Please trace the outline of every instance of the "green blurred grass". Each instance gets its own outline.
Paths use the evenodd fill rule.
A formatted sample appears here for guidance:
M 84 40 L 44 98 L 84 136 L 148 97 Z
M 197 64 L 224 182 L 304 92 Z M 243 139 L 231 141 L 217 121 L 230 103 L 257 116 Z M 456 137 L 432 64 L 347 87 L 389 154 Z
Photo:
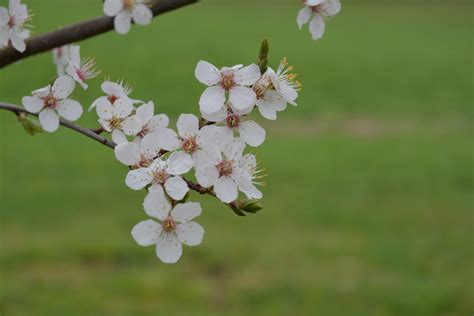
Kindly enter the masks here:
M 263 213 L 239 219 L 217 201 L 196 197 L 206 208 L 199 221 L 206 227 L 205 243 L 199 247 L 186 249 L 180 264 L 166 267 L 155 258 L 152 248 L 139 248 L 129 236 L 130 227 L 146 217 L 140 206 L 144 193 L 129 191 L 123 183 L 126 170 L 115 161 L 111 151 L 65 129 L 54 134 L 28 137 L 10 113 L 0 113 L 1 145 L 0 194 L 0 315 L 223 315 L 467 315 L 473 313 L 472 254 L 473 157 L 472 142 L 472 4 L 345 4 L 342 14 L 330 22 L 324 41 L 312 42 L 306 29 L 298 33 L 294 20 L 299 6 L 267 1 L 209 1 L 161 16 L 149 27 L 135 27 L 126 38 L 112 33 L 81 43 L 84 56 L 94 56 L 103 73 L 86 93 L 79 91 L 74 95 L 86 106 L 99 95 L 99 79 L 123 77 L 135 88 L 134 97 L 154 100 L 160 111 L 170 114 L 174 121 L 180 112 L 197 112 L 197 101 L 204 88 L 192 76 L 196 62 L 202 58 L 219 65 L 254 62 L 261 38 L 269 38 L 272 49 L 272 65 L 285 55 L 297 69 L 304 86 L 298 108 L 286 111 L 276 123 L 263 122 L 269 131 L 268 142 L 256 151 L 268 173 Z M 22 97 L 55 77 L 49 54 L 28 59 L 0 71 L 0 99 L 17 103 Z M 38 34 L 100 13 L 99 0 L 75 1 L 44 0 L 30 4 Z M 94 113 L 83 116 L 79 123 L 94 127 Z

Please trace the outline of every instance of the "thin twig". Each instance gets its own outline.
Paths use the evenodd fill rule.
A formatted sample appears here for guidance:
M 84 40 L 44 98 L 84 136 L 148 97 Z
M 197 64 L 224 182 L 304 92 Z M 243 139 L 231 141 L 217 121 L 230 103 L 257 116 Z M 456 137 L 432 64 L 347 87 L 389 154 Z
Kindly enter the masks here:
M 5 48 L 0 50 L 0 69 L 19 60 L 30 56 L 49 51 L 57 47 L 73 43 L 96 36 L 114 29 L 114 18 L 105 16 L 102 16 L 94 19 L 69 26 L 32 38 L 26 42 L 26 50 L 22 53 L 17 51 L 12 47 Z M 154 16 L 160 15 L 167 12 L 180 8 L 184 6 L 198 2 L 200 0 L 151 0 L 149 4 Z

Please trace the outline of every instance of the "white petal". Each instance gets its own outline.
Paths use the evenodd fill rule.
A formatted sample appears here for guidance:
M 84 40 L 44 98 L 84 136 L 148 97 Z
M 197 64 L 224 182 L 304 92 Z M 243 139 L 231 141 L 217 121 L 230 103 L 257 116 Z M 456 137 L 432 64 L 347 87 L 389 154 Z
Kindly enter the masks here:
M 154 132 L 160 129 L 160 128 L 164 128 L 168 127 L 169 123 L 169 119 L 167 115 L 163 114 L 153 116 L 148 122 L 147 125 L 150 131 L 150 132 Z
M 144 125 L 153 117 L 154 113 L 154 104 L 151 100 L 150 102 L 144 104 L 137 108 L 136 113 L 137 118 L 141 120 L 142 125 Z
M 8 46 L 9 38 L 10 34 L 10 30 L 8 27 L 4 26 L 0 26 L 0 48 Z
M 78 120 L 81 116 L 83 112 L 83 109 L 80 103 L 74 100 L 69 99 L 65 99 L 61 101 L 60 100 L 58 105 L 57 110 L 60 116 L 70 121 L 74 121 Z
M 237 86 L 233 88 L 232 88 L 229 93 L 229 99 L 233 106 L 238 110 L 243 110 L 248 108 L 251 107 L 256 104 L 256 100 L 257 100 L 255 92 L 253 89 L 246 87 Z
M 157 142 L 155 138 L 155 135 L 151 134 L 147 134 L 142 140 L 140 146 L 140 153 L 147 159 L 153 159 L 158 156 L 161 148 L 160 147 Z
M 219 173 L 216 167 L 214 166 L 208 166 L 210 167 L 196 169 L 196 171 L 195 175 L 197 180 L 200 185 L 206 188 L 212 187 L 219 177 Z
M 73 79 L 69 76 L 65 75 L 60 77 L 56 79 L 52 86 L 51 91 L 54 96 L 59 99 L 64 99 L 71 95 L 75 88 L 75 83 Z
M 156 139 L 158 146 L 163 149 L 169 151 L 173 151 L 179 148 L 181 143 L 176 133 L 172 130 L 168 128 L 164 128 L 158 130 L 152 134 Z
M 216 67 L 209 63 L 201 60 L 198 63 L 195 70 L 195 76 L 197 80 L 206 85 L 210 86 L 215 85 L 220 82 L 221 78 L 220 72 L 219 71 Z
M 341 8 L 341 4 L 339 0 L 328 0 L 327 3 L 327 5 L 325 9 L 325 13 L 330 16 L 332 16 L 336 15 L 340 12 Z
M 240 136 L 247 144 L 253 147 L 257 147 L 261 145 L 264 141 L 266 136 L 266 131 L 259 125 L 253 121 L 244 121 L 246 122 L 241 123 L 239 128 Z
M 125 134 L 129 136 L 134 136 L 139 133 L 141 129 L 141 125 L 139 120 L 134 116 L 130 117 L 128 117 L 123 120 L 122 125 L 122 129 Z
M 188 138 L 196 136 L 199 130 L 199 120 L 195 115 L 191 114 L 181 114 L 178 120 L 177 125 L 178 131 L 180 136 L 184 138 Z
M 234 77 L 234 81 L 238 84 L 243 86 L 247 86 L 252 85 L 257 82 L 261 75 L 259 67 L 255 64 L 250 64 L 252 65 L 247 66 L 236 71 L 235 70 Z
M 39 121 L 43 129 L 48 132 L 53 132 L 57 130 L 59 126 L 59 118 L 58 116 L 53 110 L 49 109 L 45 109 L 39 113 Z
M 105 15 L 110 16 L 114 16 L 118 14 L 123 8 L 123 1 L 121 0 L 105 0 L 103 7 L 103 11 Z
M 178 222 L 183 223 L 191 220 L 195 218 L 200 215 L 201 215 L 202 211 L 202 209 L 200 203 L 194 202 L 186 202 L 188 203 L 177 204 L 173 210 L 172 209 L 171 216 Z
M 139 245 L 144 246 L 149 246 L 157 243 L 160 235 L 162 231 L 162 226 L 154 221 L 152 220 L 147 220 L 141 222 L 134 226 L 131 233 L 133 238 Z
M 49 84 L 49 86 L 38 89 L 32 92 L 32 95 L 40 98 L 44 98 L 50 94 L 51 92 L 51 87 Z
M 170 209 L 171 211 L 171 206 L 164 194 L 164 192 L 161 186 L 155 186 L 151 188 L 145 199 L 143 204 L 146 214 L 152 217 L 162 220 L 166 219 L 169 215 Z
M 109 96 L 114 96 L 118 98 L 124 96 L 124 90 L 122 86 L 122 85 L 119 84 L 114 82 L 108 81 L 106 81 L 102 83 L 101 87 L 102 91 L 108 95 Z
M 126 178 L 125 182 L 128 187 L 133 190 L 140 190 L 142 189 L 152 181 L 153 177 L 149 171 L 148 168 L 140 168 L 138 169 L 129 171 L 126 177 Z
M 315 6 L 323 3 L 328 0 L 304 0 L 305 5 L 308 6 Z
M 163 233 L 160 237 L 158 242 L 156 246 L 156 253 L 159 259 L 163 262 L 169 264 L 175 263 L 179 260 L 182 255 L 182 244 L 174 234 L 170 233 Z
M 71 44 L 69 53 L 70 57 L 69 62 L 71 63 L 68 65 L 76 67 L 78 67 L 79 69 L 81 60 L 80 55 L 80 47 L 76 45 L 72 45 Z
M 259 190 L 257 188 L 254 184 L 251 183 L 251 181 L 250 181 L 243 183 L 239 183 L 239 187 L 240 191 L 244 193 L 248 199 L 261 199 L 263 196 L 262 192 Z
M 121 97 L 115 101 L 113 105 L 114 107 L 114 112 L 113 110 L 114 115 L 120 118 L 124 118 L 130 115 L 134 109 L 133 104 L 130 99 L 123 97 Z
M 44 104 L 43 100 L 37 97 L 33 96 L 34 97 L 28 96 L 26 96 L 22 98 L 22 103 L 26 110 L 33 113 L 37 113 L 43 108 Z
M 208 121 L 213 122 L 221 122 L 225 120 L 227 116 L 227 110 L 226 108 L 222 108 L 222 109 L 212 114 L 202 113 L 202 117 Z
M 196 246 L 202 243 L 204 235 L 204 230 L 201 225 L 195 222 L 188 222 L 177 225 L 176 232 L 178 238 L 180 242 L 188 246 Z
M 127 10 L 122 10 L 119 14 L 115 16 L 114 21 L 115 30 L 120 34 L 126 34 L 130 31 L 132 18 L 132 14 Z
M 0 26 L 6 26 L 8 24 L 9 18 L 9 14 L 7 9 L 3 7 L 0 7 Z
M 21 53 L 23 53 L 26 49 L 26 45 L 24 40 L 22 36 L 14 29 L 11 32 L 10 36 L 10 40 L 14 48 Z
M 304 8 L 299 11 L 297 18 L 297 24 L 298 24 L 300 31 L 304 24 L 308 23 L 311 18 L 313 15 L 312 9 L 310 7 L 306 6 Z
M 108 120 L 112 119 L 114 110 L 114 106 L 110 103 L 108 99 L 104 98 L 106 99 L 97 100 L 98 102 L 96 103 L 97 107 L 97 113 L 100 119 Z
M 226 158 L 232 160 L 237 160 L 241 158 L 244 150 L 245 148 L 245 143 L 241 140 L 239 138 L 225 144 L 222 149 L 225 154 Z
M 195 164 L 196 168 L 206 168 L 210 166 L 214 167 L 218 164 L 222 157 L 220 149 L 214 144 L 210 143 L 204 145 L 206 146 L 200 150 L 196 153 L 194 155 Z
M 132 166 L 137 165 L 140 161 L 141 157 L 140 156 L 140 149 L 139 145 L 129 142 L 128 142 L 117 145 L 114 150 L 116 159 L 126 166 Z
M 9 0 L 9 12 L 12 16 L 16 15 L 18 10 L 19 10 L 20 6 L 20 0 Z
M 201 96 L 199 102 L 201 113 L 212 114 L 220 110 L 224 107 L 225 99 L 225 90 L 220 86 L 214 86 L 206 89 Z
M 136 4 L 133 8 L 132 14 L 134 22 L 139 25 L 146 25 L 150 24 L 153 17 L 153 13 L 152 12 L 146 5 L 142 4 Z
M 122 131 L 118 129 L 114 129 L 112 132 L 112 140 L 117 144 L 121 144 L 129 142 L 126 136 Z
M 246 155 L 242 157 L 239 161 L 239 165 L 248 175 L 252 175 L 255 171 L 257 167 L 257 164 L 255 155 L 251 154 L 246 154 Z
M 173 199 L 177 201 L 179 201 L 183 199 L 189 190 L 189 188 L 186 182 L 180 177 L 172 177 L 167 179 L 164 185 L 166 191 L 169 196 Z
M 222 128 L 218 126 L 213 125 L 209 125 L 201 128 L 198 133 L 196 140 L 199 146 L 202 147 L 206 147 L 209 145 L 215 145 L 218 143 L 220 136 L 221 130 Z
M 237 186 L 233 179 L 229 177 L 221 177 L 215 182 L 214 186 L 214 190 L 216 194 L 217 198 L 219 198 L 222 202 L 227 203 L 228 203 L 232 202 L 236 200 L 238 196 L 238 193 Z
M 316 40 L 322 38 L 325 30 L 325 22 L 322 16 L 318 14 L 311 20 L 311 21 L 309 25 L 310 31 L 314 40 Z
M 187 154 L 181 151 L 177 152 L 173 152 L 169 157 L 167 160 L 167 165 L 168 163 L 167 170 L 168 174 L 175 175 L 181 175 L 186 173 L 190 171 L 194 164 L 194 162 L 192 158 Z

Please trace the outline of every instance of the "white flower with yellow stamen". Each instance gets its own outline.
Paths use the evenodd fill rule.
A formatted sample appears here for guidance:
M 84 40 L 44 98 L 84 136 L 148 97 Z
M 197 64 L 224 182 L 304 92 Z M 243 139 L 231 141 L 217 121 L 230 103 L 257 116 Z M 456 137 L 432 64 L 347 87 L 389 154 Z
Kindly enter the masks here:
M 30 35 L 30 31 L 25 27 L 25 23 L 31 18 L 28 12 L 27 5 L 20 3 L 20 0 L 9 0 L 9 10 L 0 6 L 0 47 L 5 46 L 12 45 L 14 49 L 22 53 L 25 51 L 26 47 L 25 41 Z
M 300 29 L 301 29 L 303 25 L 309 22 L 309 28 L 313 38 L 315 40 L 322 38 L 325 30 L 325 19 L 332 17 L 336 15 L 340 12 L 341 8 L 341 4 L 339 0 L 304 0 L 305 7 L 299 11 L 297 19 L 297 23 Z
M 144 104 L 137 108 L 136 112 L 136 116 L 139 121 L 141 125 L 141 129 L 135 137 L 134 142 L 139 143 L 146 136 L 158 131 L 159 130 L 167 127 L 169 123 L 169 119 L 167 115 L 163 114 L 154 115 L 154 102 L 150 101 Z
M 89 112 L 99 104 L 103 102 L 110 103 L 114 105 L 117 100 L 122 98 L 127 100 L 133 103 L 133 104 L 138 103 L 142 103 L 142 101 L 138 100 L 131 99 L 128 95 L 132 92 L 132 88 L 127 84 L 126 84 L 121 80 L 117 82 L 113 82 L 106 80 L 101 85 L 101 90 L 107 95 L 97 98 L 92 104 L 89 108 Z
M 124 143 L 128 141 L 126 136 L 134 136 L 140 132 L 141 126 L 140 121 L 131 113 L 135 110 L 131 101 L 124 98 L 117 99 L 113 105 L 107 99 L 97 105 L 97 112 L 99 116 L 99 122 L 105 131 L 112 133 L 112 140 L 118 144 Z
M 137 24 L 142 25 L 146 25 L 150 24 L 153 17 L 153 13 L 147 5 L 146 5 L 144 0 L 105 0 L 103 7 L 104 12 L 107 16 L 114 17 L 114 26 L 116 31 L 120 34 L 126 34 L 130 31 L 131 27 L 132 21 Z

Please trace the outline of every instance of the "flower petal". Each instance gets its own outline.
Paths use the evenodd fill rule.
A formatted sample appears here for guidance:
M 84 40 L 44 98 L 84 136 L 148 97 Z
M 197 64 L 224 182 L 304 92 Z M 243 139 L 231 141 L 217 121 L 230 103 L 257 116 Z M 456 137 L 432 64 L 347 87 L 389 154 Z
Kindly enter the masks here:
M 238 84 L 243 86 L 247 86 L 252 85 L 257 82 L 261 75 L 259 66 L 255 64 L 250 65 L 242 68 L 234 72 L 234 81 Z
M 168 128 L 162 128 L 164 129 L 159 129 L 155 132 L 151 134 L 155 137 L 159 147 L 165 150 L 169 151 L 173 151 L 179 148 L 181 144 L 176 132 Z
M 140 190 L 144 188 L 146 186 L 152 181 L 153 177 L 149 171 L 148 168 L 140 168 L 138 169 L 129 171 L 126 177 L 125 182 L 128 187 L 133 190 Z
M 59 118 L 58 116 L 53 110 L 49 109 L 45 109 L 39 113 L 39 121 L 43 129 L 48 132 L 53 132 L 57 130 L 59 126 Z
M 219 177 L 219 173 L 216 167 L 214 166 L 208 166 L 210 167 L 202 168 L 198 168 L 196 171 L 195 175 L 197 180 L 200 185 L 206 188 L 212 187 L 215 183 Z
M 137 108 L 136 113 L 137 118 L 141 121 L 142 125 L 144 125 L 153 117 L 154 113 L 154 105 L 153 101 L 151 101 L 149 102 L 144 104 Z
M 259 125 L 253 121 L 246 121 L 242 123 L 241 123 L 239 128 L 240 136 L 242 139 L 244 141 L 249 145 L 253 147 L 257 147 L 261 145 L 264 141 L 266 136 L 266 131 Z
M 160 237 L 158 242 L 156 246 L 156 253 L 158 258 L 164 263 L 170 264 L 175 263 L 179 260 L 182 255 L 182 244 L 174 234 L 170 233 L 163 233 Z
M 121 98 L 119 97 L 125 96 L 124 93 L 124 88 L 118 83 L 113 82 L 109 81 L 106 81 L 102 83 L 101 87 L 102 91 L 108 95 L 109 96 L 114 96 L 117 98 Z
M 325 22 L 322 16 L 318 14 L 310 21 L 309 27 L 313 40 L 316 40 L 322 38 L 325 30 Z
M 201 96 L 199 102 L 201 113 L 212 114 L 220 110 L 224 107 L 225 99 L 225 90 L 220 86 L 214 86 L 206 89 Z
M 146 214 L 157 219 L 164 220 L 168 217 L 171 210 L 171 206 L 164 194 L 163 188 L 160 186 L 153 186 L 150 190 L 145 199 L 143 204 Z
M 160 129 L 160 128 L 164 128 L 168 127 L 169 123 L 169 119 L 167 115 L 163 114 L 159 114 L 154 116 L 148 121 L 147 125 L 150 131 L 150 132 L 154 132 Z
M 159 146 L 153 134 L 147 134 L 142 140 L 140 144 L 140 154 L 144 156 L 144 158 L 151 160 L 158 156 L 161 148 Z
M 112 132 L 112 140 L 117 144 L 127 143 L 128 141 L 127 137 L 125 135 L 122 131 L 118 129 L 114 129 Z
M 179 151 L 180 152 L 173 152 L 169 157 L 167 160 L 167 173 L 171 175 L 181 175 L 186 173 L 190 171 L 194 164 L 194 162 L 192 158 L 187 154 L 183 152 Z
M 125 134 L 129 136 L 134 136 L 139 133 L 141 129 L 141 125 L 139 120 L 134 116 L 132 116 L 124 119 L 122 123 L 122 129 Z
M 123 10 L 123 1 L 121 0 L 105 0 L 103 7 L 103 10 L 104 14 L 111 17 L 116 15 L 121 11 Z
M 140 161 L 141 157 L 140 156 L 140 148 L 138 144 L 129 142 L 128 142 L 117 145 L 114 150 L 116 159 L 126 166 L 133 166 L 137 165 Z
M 166 191 L 169 196 L 173 199 L 177 201 L 179 201 L 183 199 L 189 190 L 189 188 L 187 184 L 181 177 L 177 176 L 178 177 L 171 177 L 167 179 L 164 185 Z
M 60 77 L 55 80 L 51 89 L 52 94 L 58 99 L 64 99 L 71 95 L 75 88 L 75 83 L 73 79 L 69 76 L 65 75 Z
M 130 99 L 123 97 L 121 97 L 115 101 L 113 105 L 114 107 L 114 112 L 113 110 L 114 115 L 120 118 L 124 118 L 129 116 L 132 112 L 134 109 L 132 101 Z
M 330 16 L 332 16 L 336 15 L 340 12 L 341 8 L 341 4 L 339 0 L 328 0 L 327 3 L 327 5 L 325 9 L 325 13 Z
M 206 85 L 210 86 L 215 85 L 220 82 L 221 78 L 221 76 L 219 70 L 213 65 L 205 61 L 200 60 L 198 63 L 195 70 L 195 76 L 197 80 Z
M 123 35 L 128 33 L 129 32 L 131 28 L 132 14 L 127 10 L 123 10 L 115 16 L 114 21 L 114 25 L 115 29 L 118 33 Z
M 173 210 L 172 209 L 171 215 L 175 221 L 182 223 L 190 221 L 198 216 L 202 214 L 202 209 L 200 203 L 196 202 L 186 202 L 188 203 L 177 204 Z
M 136 4 L 133 8 L 132 12 L 133 20 L 136 24 L 141 25 L 146 25 L 150 24 L 153 17 L 153 14 L 151 10 L 144 4 Z
M 246 109 L 255 105 L 257 100 L 256 95 L 254 90 L 247 87 L 237 86 L 233 88 L 232 88 L 229 93 L 229 99 L 233 106 L 238 110 L 242 110 Z
M 237 138 L 227 143 L 223 146 L 222 150 L 227 158 L 228 159 L 233 160 L 237 160 L 241 158 L 244 150 L 245 148 L 245 143 L 241 140 Z
M 12 45 L 18 52 L 23 53 L 26 49 L 26 45 L 24 39 L 18 31 L 14 29 L 12 29 L 10 35 L 10 40 Z
M 310 7 L 306 6 L 304 8 L 299 11 L 297 18 L 297 23 L 300 30 L 301 30 L 303 25 L 309 22 L 309 21 L 313 15 L 312 9 Z
M 195 222 L 185 222 L 187 223 L 182 223 L 177 226 L 176 231 L 177 236 L 180 242 L 188 246 L 196 246 L 202 243 L 204 235 L 204 231 L 203 227 L 199 224 Z
M 180 136 L 184 138 L 188 138 L 196 136 L 199 130 L 199 120 L 195 115 L 191 114 L 181 114 L 178 120 L 177 125 L 178 131 Z
M 233 179 L 229 177 L 222 177 L 218 179 L 217 180 L 214 185 L 214 190 L 216 194 L 217 198 L 219 198 L 222 202 L 227 203 L 233 202 L 237 199 L 238 195 L 237 185 Z
M 65 99 L 58 102 L 57 110 L 60 116 L 70 121 L 74 121 L 78 120 L 81 116 L 83 112 L 83 109 L 80 103 L 74 100 L 69 99 Z
M 105 98 L 106 99 L 97 100 L 97 113 L 100 118 L 105 120 L 109 120 L 112 119 L 114 110 L 114 106 L 111 104 L 109 100 Z
M 44 103 L 43 100 L 37 97 L 33 96 L 26 96 L 22 98 L 22 103 L 26 110 L 33 113 L 37 113 L 44 107 Z
M 152 220 L 147 220 L 139 223 L 132 228 L 131 234 L 134 239 L 139 245 L 144 246 L 149 246 L 157 243 L 160 235 L 162 231 L 162 226 L 154 221 Z

